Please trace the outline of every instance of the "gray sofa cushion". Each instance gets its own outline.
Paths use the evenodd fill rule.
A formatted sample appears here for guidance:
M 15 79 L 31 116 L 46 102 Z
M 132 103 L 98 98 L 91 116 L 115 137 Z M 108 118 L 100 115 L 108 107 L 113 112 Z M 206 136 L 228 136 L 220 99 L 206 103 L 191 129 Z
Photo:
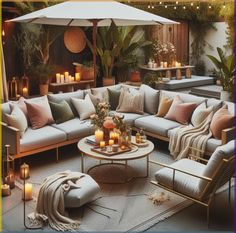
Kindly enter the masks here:
M 159 91 L 152 88 L 144 84 L 142 84 L 140 88 L 140 91 L 144 92 L 144 111 L 150 114 L 156 114 L 158 110 L 159 96 Z
M 53 124 L 52 126 L 66 133 L 67 137 L 68 140 L 76 138 L 80 138 L 88 136 L 94 133 L 94 130 L 92 126 L 89 121 L 82 121 L 78 118 L 75 118 L 73 119 L 60 124 Z
M 142 117 L 135 120 L 135 126 L 139 128 L 143 128 L 147 131 L 152 133 L 167 137 L 168 135 L 168 131 L 172 129 L 180 126 L 180 124 L 176 122 L 166 119 L 154 116 L 144 116 L 146 117 Z
M 71 100 L 71 97 L 75 98 L 84 99 L 84 91 L 80 90 L 79 91 L 66 93 L 53 94 L 49 94 L 48 96 L 48 100 L 51 102 L 54 102 L 59 103 L 63 100 L 65 100 L 70 106 L 72 110 L 74 115 L 77 116 L 78 116 L 78 114 Z
M 179 95 L 182 101 L 188 103 L 196 103 L 198 105 L 203 102 L 206 101 L 206 98 L 202 97 L 195 96 L 190 94 L 181 93 L 177 92 L 165 91 L 161 91 L 160 96 L 163 94 L 168 97 L 174 99 L 175 96 L 178 95 Z
M 68 208 L 72 208 L 79 207 L 87 203 L 92 201 L 96 195 L 100 192 L 100 188 L 96 181 L 88 175 L 86 174 L 82 174 L 85 176 L 81 178 L 75 183 L 81 188 L 76 189 L 72 189 L 67 193 L 66 193 L 64 198 L 65 202 L 65 207 Z
M 129 113 L 118 113 L 124 115 L 124 122 L 130 125 L 131 127 L 134 126 L 134 121 L 139 118 L 142 117 L 150 115 L 146 113 L 143 114 Z M 114 111 L 110 111 L 110 113 L 117 113 Z
M 45 126 L 45 127 L 37 129 L 33 129 L 30 127 L 28 128 L 24 134 L 24 136 L 21 140 L 20 138 L 20 152 L 24 152 L 43 147 L 50 145 L 51 145 L 65 141 L 66 141 L 66 133 L 53 127 L 49 126 Z
M 186 195 L 193 197 L 198 198 L 202 191 L 203 190 L 199 188 L 200 179 L 180 172 L 176 171 L 175 176 L 175 185 L 174 190 L 175 190 Z M 206 166 L 202 164 L 192 160 L 188 159 L 181 159 L 171 165 L 171 167 L 176 168 L 199 175 L 202 175 Z M 161 169 L 155 173 L 155 177 L 158 183 L 162 184 L 162 185 L 171 189 L 173 188 L 173 170 L 169 168 L 163 168 Z
M 216 148 L 222 145 L 222 141 L 214 138 L 210 138 L 207 142 L 206 147 L 206 151 L 212 153 L 216 150 Z

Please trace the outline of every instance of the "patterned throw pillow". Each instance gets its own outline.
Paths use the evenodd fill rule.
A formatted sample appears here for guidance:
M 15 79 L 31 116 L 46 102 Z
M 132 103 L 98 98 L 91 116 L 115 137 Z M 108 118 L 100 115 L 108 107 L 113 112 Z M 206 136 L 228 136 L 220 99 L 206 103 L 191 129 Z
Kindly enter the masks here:
M 203 103 L 198 106 L 194 111 L 191 118 L 191 122 L 194 127 L 199 126 L 207 117 L 213 110 L 213 106 L 208 107 L 207 109 L 206 104 L 204 101 Z
M 19 129 L 20 133 L 20 137 L 22 138 L 24 134 L 24 133 L 28 127 L 28 125 L 26 117 L 22 110 L 16 105 L 13 105 L 12 108 L 11 114 L 5 114 L 7 121 L 9 125 L 18 129 Z
M 229 128 L 234 126 L 234 115 L 231 114 L 227 108 L 227 106 L 225 105 L 217 111 L 213 116 L 210 126 L 210 129 L 212 133 L 214 138 L 219 139 L 221 139 L 221 134 L 223 129 Z
M 89 118 L 90 116 L 91 115 L 95 113 L 95 108 L 88 94 L 86 94 L 85 99 L 81 99 L 71 98 L 73 104 L 79 115 L 80 119 L 80 120 L 84 120 Z
M 116 110 L 118 112 L 136 113 L 140 114 L 144 114 L 144 94 L 141 92 L 133 93 L 133 94 L 126 90 L 122 90 L 121 92 L 118 106 Z
M 165 117 L 167 119 L 172 120 L 178 122 L 182 124 L 188 124 L 190 120 L 192 114 L 197 105 L 194 103 L 184 103 L 181 99 L 179 95 L 175 96 L 175 97 L 169 110 Z
M 62 102 L 58 103 L 49 102 L 53 117 L 56 123 L 59 124 L 74 118 L 74 115 L 68 103 L 64 100 Z

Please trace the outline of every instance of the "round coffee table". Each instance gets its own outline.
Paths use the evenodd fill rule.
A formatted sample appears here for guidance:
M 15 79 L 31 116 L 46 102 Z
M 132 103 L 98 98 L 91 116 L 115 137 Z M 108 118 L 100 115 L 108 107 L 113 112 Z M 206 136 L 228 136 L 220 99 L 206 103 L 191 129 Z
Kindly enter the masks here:
M 85 161 L 85 157 L 90 157 L 99 160 L 99 164 L 89 168 L 87 172 L 89 175 L 89 172 L 93 169 L 97 167 L 107 165 L 120 165 L 124 166 L 124 170 L 125 176 L 124 182 L 120 183 L 125 183 L 129 181 L 134 178 L 144 178 L 148 177 L 149 171 L 149 154 L 153 151 L 154 147 L 153 143 L 151 141 L 147 140 L 147 146 L 143 147 L 137 147 L 136 145 L 132 145 L 132 149 L 131 151 L 122 153 L 117 155 L 109 156 L 108 156 L 92 151 L 93 146 L 89 144 L 86 142 L 86 138 L 82 138 L 77 144 L 78 148 L 81 152 L 81 172 L 84 173 L 85 171 L 84 165 Z M 146 158 L 146 175 L 144 176 L 128 177 L 127 173 L 128 165 L 128 161 L 133 160 L 144 158 L 145 156 Z M 102 163 L 102 161 L 110 161 L 110 163 Z M 121 161 L 125 162 L 124 164 L 122 163 L 117 163 Z M 134 137 L 132 137 L 132 142 L 134 139 Z M 105 182 L 99 181 L 102 183 L 107 183 Z

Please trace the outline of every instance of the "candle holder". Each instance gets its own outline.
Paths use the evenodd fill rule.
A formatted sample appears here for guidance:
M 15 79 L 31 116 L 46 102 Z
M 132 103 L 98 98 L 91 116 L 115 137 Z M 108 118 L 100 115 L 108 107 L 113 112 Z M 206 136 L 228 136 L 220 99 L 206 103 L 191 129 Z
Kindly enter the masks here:
M 15 186 L 15 182 L 14 167 L 14 157 L 12 157 L 9 153 L 10 145 L 5 145 L 5 152 L 3 156 L 2 176 L 3 180 L 2 181 L 3 184 L 5 184 L 9 185 L 12 190 Z
M 22 94 L 24 97 L 28 97 L 29 93 L 29 78 L 24 74 L 21 80 L 22 86 Z
M 24 222 L 24 226 L 26 229 L 33 230 L 42 229 L 42 227 L 35 227 L 27 226 L 26 219 L 26 201 L 28 201 L 32 200 L 32 197 L 26 199 L 26 180 L 30 178 L 29 173 L 29 165 L 28 165 L 24 163 L 21 167 L 22 174 L 20 174 L 20 177 L 23 181 L 23 211 Z M 32 188 L 31 186 L 31 190 L 32 192 Z

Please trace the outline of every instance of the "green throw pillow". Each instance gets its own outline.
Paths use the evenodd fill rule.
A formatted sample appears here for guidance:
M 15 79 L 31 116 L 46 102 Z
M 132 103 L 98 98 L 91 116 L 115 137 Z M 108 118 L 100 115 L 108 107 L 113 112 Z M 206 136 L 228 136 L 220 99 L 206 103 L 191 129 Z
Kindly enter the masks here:
M 107 91 L 108 89 L 108 97 L 111 110 L 116 110 L 117 107 L 119 103 L 119 99 L 120 95 L 121 92 L 116 90 L 110 89 L 108 87 Z
M 74 115 L 68 103 L 64 100 L 59 103 L 51 102 L 49 102 L 53 117 L 56 123 L 59 124 L 74 118 Z

